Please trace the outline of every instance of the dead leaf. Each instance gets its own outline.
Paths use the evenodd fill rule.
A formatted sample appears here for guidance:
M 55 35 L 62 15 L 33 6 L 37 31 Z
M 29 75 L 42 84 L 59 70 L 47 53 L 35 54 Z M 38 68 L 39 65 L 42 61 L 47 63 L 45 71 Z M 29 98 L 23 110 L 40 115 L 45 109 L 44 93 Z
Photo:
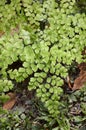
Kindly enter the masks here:
M 17 94 L 10 92 L 6 94 L 12 99 L 16 97 L 16 95 Z
M 86 63 L 84 62 L 80 64 L 79 63 L 78 67 L 80 70 L 81 71 L 86 71 Z
M 16 102 L 16 94 L 15 93 L 11 93 L 11 92 L 7 94 L 10 98 L 5 104 L 4 102 L 3 108 L 4 110 L 8 110 L 12 109 Z
M 74 84 L 72 90 L 75 90 L 80 89 L 85 85 L 86 81 L 86 63 L 84 62 L 80 64 L 79 63 L 78 67 L 80 71 L 79 76 L 75 79 Z
M 82 72 L 84 73 L 80 74 L 78 78 L 74 81 L 74 85 L 72 89 L 73 90 L 79 89 L 85 85 L 86 81 L 86 72 Z

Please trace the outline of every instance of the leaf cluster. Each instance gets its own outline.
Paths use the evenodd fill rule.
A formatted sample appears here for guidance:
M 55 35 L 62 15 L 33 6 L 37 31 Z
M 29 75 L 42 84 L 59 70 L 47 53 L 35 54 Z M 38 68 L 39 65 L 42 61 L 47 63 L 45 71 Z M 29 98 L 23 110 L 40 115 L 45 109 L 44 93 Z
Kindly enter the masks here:
M 0 69 L 1 67 L 0 74 L 1 74 L 0 87 L 1 92 L 7 91 L 13 88 L 14 81 L 18 82 L 22 82 L 28 78 L 28 89 L 31 90 L 36 89 L 37 95 L 45 105 L 52 117 L 56 119 L 60 112 L 59 107 L 62 106 L 61 100 L 60 98 L 63 92 L 62 86 L 64 83 L 64 79 L 67 77 L 69 68 L 74 61 L 81 63 L 82 61 L 86 61 L 82 54 L 83 49 L 86 45 L 86 16 L 85 12 L 80 13 L 75 0 L 61 0 L 59 3 L 54 0 L 47 0 L 42 3 L 40 1 L 26 0 L 16 0 L 12 0 L 10 4 L 6 4 L 6 0 L 0 2 L 0 13 L 1 23 L 0 27 L 1 31 L 8 30 L 9 27 L 11 29 L 18 24 L 19 28 L 19 32 L 14 31 L 14 33 L 8 33 L 0 38 Z M 14 62 L 19 62 L 20 60 L 22 64 L 18 68 L 13 66 Z

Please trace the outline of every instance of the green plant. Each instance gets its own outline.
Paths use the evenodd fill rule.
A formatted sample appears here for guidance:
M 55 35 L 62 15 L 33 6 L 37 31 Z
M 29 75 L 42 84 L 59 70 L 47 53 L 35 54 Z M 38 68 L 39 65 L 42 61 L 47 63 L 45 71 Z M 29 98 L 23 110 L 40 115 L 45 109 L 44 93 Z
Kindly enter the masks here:
M 25 130 L 32 129 L 32 123 L 31 123 L 29 118 L 28 118 L 23 114 L 19 115 L 19 112 L 9 112 L 5 113 L 5 114 L 1 116 L 0 121 L 0 129 L 3 130 L 7 130 L 5 129 L 9 130 L 13 129 L 13 130 L 17 129 L 15 130 L 22 130 L 27 129 Z
M 60 98 L 63 93 L 62 85 L 64 84 L 64 79 L 67 77 L 70 66 L 73 62 L 81 63 L 83 61 L 85 62 L 86 60 L 82 53 L 83 50 L 86 45 L 85 41 L 86 37 L 86 16 L 85 12 L 81 13 L 77 5 L 75 0 L 61 0 L 59 3 L 54 0 L 45 0 L 42 4 L 40 1 L 26 0 L 13 0 L 10 4 L 6 4 L 6 0 L 0 2 L 1 11 L 0 15 L 1 19 L 1 25 L 0 27 L 1 31 L 5 31 L 5 35 L 0 38 L 0 69 L 1 79 L 0 90 L 2 87 L 2 92 L 13 88 L 14 82 L 24 82 L 28 77 L 28 90 L 36 90 L 37 95 L 42 102 L 44 102 L 45 106 L 48 110 L 51 116 L 56 120 L 58 116 L 59 116 L 61 112 L 60 108 L 63 104 Z M 14 26 L 18 31 L 12 29 Z M 2 81 L 7 83 L 2 85 Z M 4 10 L 4 5 L 7 10 Z M 10 32 L 7 31 L 10 29 Z M 8 32 L 7 35 L 6 31 Z M 18 4 L 18 9 L 17 7 Z

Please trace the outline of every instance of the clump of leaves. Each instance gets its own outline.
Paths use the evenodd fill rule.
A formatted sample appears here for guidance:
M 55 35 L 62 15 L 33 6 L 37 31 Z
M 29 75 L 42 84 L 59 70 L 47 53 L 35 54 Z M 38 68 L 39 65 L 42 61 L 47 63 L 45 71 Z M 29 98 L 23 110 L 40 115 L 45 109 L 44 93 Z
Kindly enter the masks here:
M 16 0 L 16 4 L 13 0 L 10 4 L 6 4 L 6 1 L 0 2 L 1 10 L 1 22 L 4 29 L 0 28 L 3 30 L 7 30 L 7 25 L 12 28 L 15 25 L 19 23 L 19 29 L 18 34 L 15 30 L 14 33 L 6 34 L 0 38 L 0 66 L 1 82 L 3 79 L 3 82 L 7 81 L 7 87 L 5 84 L 1 85 L 3 91 L 7 91 L 12 88 L 15 82 L 19 82 L 21 83 L 28 79 L 28 86 L 27 86 L 29 90 L 36 90 L 37 95 L 39 99 L 43 102 L 48 110 L 50 115 L 60 124 L 58 119 L 61 113 L 61 109 L 59 109 L 63 107 L 63 102 L 61 102 L 61 96 L 63 95 L 63 91 L 62 86 L 68 74 L 68 71 L 72 63 L 75 61 L 78 63 L 85 62 L 86 60 L 82 53 L 83 50 L 86 45 L 85 41 L 86 37 L 86 13 L 80 13 L 75 0 L 61 0 L 59 3 L 55 0 L 47 0 L 42 3 L 40 1 L 26 0 Z M 16 63 L 20 63 L 19 66 L 14 67 Z M 7 13 L 4 9 L 4 7 L 7 8 Z M 6 24 L 10 21 L 10 25 Z M 7 21 L 3 22 L 6 18 Z
M 16 129 L 20 130 L 21 128 L 21 130 L 25 129 L 28 130 L 26 129 L 31 129 L 32 125 L 28 117 L 28 120 L 24 114 L 21 115 L 21 117 L 18 113 L 20 112 L 7 112 L 7 115 L 6 112 L 4 116 L 3 114 L 2 117 L 0 120 L 0 128 L 1 130 L 10 129 L 8 130 L 12 129 Z
M 63 103 L 63 106 L 59 108 L 61 111 L 60 117 L 58 117 L 58 124 L 55 119 L 51 119 L 53 118 L 45 111 L 44 112 L 44 108 L 41 112 L 41 113 L 40 117 L 36 118 L 40 121 L 41 119 L 41 121 L 45 121 L 44 124 L 44 128 L 47 128 L 51 130 L 53 129 L 54 130 L 54 129 L 57 130 L 61 129 L 64 130 L 68 130 L 66 129 L 71 130 L 69 129 L 74 130 L 81 130 L 86 128 L 86 98 L 85 100 L 86 96 L 86 86 L 85 86 L 79 90 L 76 91 L 68 94 L 66 92 L 66 94 L 64 93 L 61 98 L 61 102 Z M 40 107 L 42 107 L 41 105 Z

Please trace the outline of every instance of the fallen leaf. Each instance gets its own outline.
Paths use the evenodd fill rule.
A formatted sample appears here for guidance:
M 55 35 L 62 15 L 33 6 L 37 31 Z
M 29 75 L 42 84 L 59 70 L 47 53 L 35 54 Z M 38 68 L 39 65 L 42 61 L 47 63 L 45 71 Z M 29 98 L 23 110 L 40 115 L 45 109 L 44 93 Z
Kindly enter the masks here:
M 16 97 L 16 94 L 11 92 L 7 93 L 7 94 L 11 99 Z
M 79 76 L 75 79 L 74 84 L 72 88 L 72 90 L 75 90 L 80 89 L 85 85 L 86 81 L 86 63 L 84 62 L 80 64 L 79 63 L 78 67 L 80 71 Z
M 80 69 L 80 73 L 82 71 L 86 71 L 86 63 L 84 62 L 80 64 L 79 63 L 78 68 Z
M 8 110 L 12 109 L 16 102 L 16 94 L 15 93 L 11 93 L 11 92 L 7 94 L 10 98 L 5 104 L 4 102 L 3 108 L 4 110 Z

